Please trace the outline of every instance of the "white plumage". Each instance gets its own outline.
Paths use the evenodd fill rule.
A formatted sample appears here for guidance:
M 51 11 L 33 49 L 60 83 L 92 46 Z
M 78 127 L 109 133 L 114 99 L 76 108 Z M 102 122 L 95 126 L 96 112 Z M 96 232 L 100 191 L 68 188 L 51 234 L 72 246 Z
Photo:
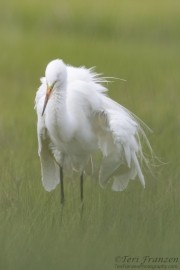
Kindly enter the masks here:
M 126 109 L 111 99 L 106 95 L 107 89 L 101 84 L 107 80 L 92 71 L 94 69 L 78 68 L 65 65 L 62 60 L 57 59 L 49 63 L 46 69 L 45 77 L 41 79 L 42 83 L 37 92 L 35 102 L 35 107 L 38 117 L 37 129 L 38 135 L 38 143 L 39 147 L 38 151 L 41 160 L 42 180 L 44 188 L 48 191 L 55 189 L 60 180 L 59 175 L 59 165 L 61 165 L 68 176 L 71 177 L 74 170 L 79 171 L 81 175 L 84 172 L 90 175 L 93 174 L 93 167 L 92 156 L 99 148 L 103 155 L 103 157 L 99 172 L 99 182 L 102 187 L 106 187 L 110 178 L 114 178 L 112 189 L 116 191 L 121 191 L 126 188 L 130 179 L 134 180 L 137 175 L 145 188 L 144 178 L 138 161 L 144 161 L 147 163 L 142 151 L 140 137 L 144 137 L 144 139 L 151 151 L 150 145 L 142 128 L 136 117 Z

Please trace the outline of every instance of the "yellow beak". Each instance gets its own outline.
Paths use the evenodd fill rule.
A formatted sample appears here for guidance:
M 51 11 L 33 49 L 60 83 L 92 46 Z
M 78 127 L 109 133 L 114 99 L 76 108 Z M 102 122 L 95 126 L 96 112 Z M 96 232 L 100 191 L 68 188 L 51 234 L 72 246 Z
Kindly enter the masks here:
M 45 99 L 43 108 L 42 115 L 43 116 L 45 110 L 50 96 L 52 90 L 52 86 L 51 86 L 47 88 Z

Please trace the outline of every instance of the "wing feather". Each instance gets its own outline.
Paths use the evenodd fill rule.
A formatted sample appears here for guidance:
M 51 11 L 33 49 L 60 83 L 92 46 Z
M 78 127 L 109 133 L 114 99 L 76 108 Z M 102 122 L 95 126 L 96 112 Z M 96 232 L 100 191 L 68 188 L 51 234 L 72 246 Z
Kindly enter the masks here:
M 110 178 L 114 177 L 114 182 L 112 188 L 113 190 L 120 191 L 127 187 L 130 179 L 134 180 L 138 174 L 141 184 L 145 187 L 144 177 L 140 167 L 138 158 L 147 162 L 142 152 L 142 147 L 139 138 L 140 134 L 147 140 L 146 136 L 142 129 L 140 125 L 129 111 L 118 104 L 112 100 L 105 96 L 101 96 L 101 106 L 104 113 L 101 113 L 101 121 L 98 122 L 101 128 L 101 136 L 99 136 L 100 143 L 99 144 L 104 156 L 101 166 L 99 175 L 99 179 L 101 186 L 105 187 L 110 179 Z M 108 135 L 112 139 L 108 140 L 103 138 L 102 134 L 104 131 L 104 137 Z M 120 170 L 124 165 L 127 169 Z M 103 122 L 102 117 L 105 117 Z
M 48 191 L 54 190 L 59 182 L 60 182 L 59 170 L 59 166 L 58 165 L 53 158 L 51 151 L 49 148 L 49 146 L 48 139 L 44 140 L 42 138 L 41 143 L 42 147 L 41 148 L 40 155 L 41 165 L 42 177 L 42 181 L 44 188 Z

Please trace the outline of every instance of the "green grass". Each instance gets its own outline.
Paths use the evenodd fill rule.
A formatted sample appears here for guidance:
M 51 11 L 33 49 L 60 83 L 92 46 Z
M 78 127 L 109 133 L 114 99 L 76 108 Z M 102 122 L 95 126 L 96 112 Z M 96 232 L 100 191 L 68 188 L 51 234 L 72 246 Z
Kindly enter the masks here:
M 101 1 L 42 1 L 24 1 L 17 0 L 13 2 L 7 1 L 0 4 L 0 26 L 1 36 L 0 49 L 1 53 L 0 70 L 1 95 L 0 100 L 0 224 L 0 269 L 28 269 L 32 270 L 51 269 L 98 269 L 114 269 L 114 260 L 117 255 L 168 257 L 177 257 L 179 253 L 180 229 L 179 200 L 180 188 L 179 180 L 180 176 L 180 120 L 179 113 L 180 85 L 179 66 L 180 52 L 179 48 L 180 36 L 180 1 Z M 102 190 L 96 180 L 85 179 L 85 197 L 83 214 L 79 211 L 80 202 L 78 176 L 74 182 L 67 178 L 65 184 L 66 201 L 63 211 L 59 203 L 59 185 L 55 191 L 48 193 L 42 188 L 39 158 L 37 154 L 36 115 L 33 109 L 35 93 L 39 85 L 39 79 L 43 74 L 48 61 L 60 57 L 67 63 L 77 66 L 96 67 L 97 72 L 103 72 L 105 76 L 123 77 L 127 82 L 117 80 L 109 86 L 109 96 L 129 109 L 144 121 L 153 131 L 149 138 L 156 155 L 166 164 L 156 168 L 154 178 L 149 171 L 145 171 L 146 189 L 142 188 L 138 180 L 132 181 L 124 192 L 114 193 L 109 187 Z

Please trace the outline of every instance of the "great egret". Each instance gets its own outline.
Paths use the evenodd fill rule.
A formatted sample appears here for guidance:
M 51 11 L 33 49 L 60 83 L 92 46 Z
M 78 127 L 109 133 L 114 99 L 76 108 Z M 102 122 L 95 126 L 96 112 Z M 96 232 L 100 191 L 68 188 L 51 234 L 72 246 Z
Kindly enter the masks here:
M 146 143 L 152 152 L 151 147 L 138 119 L 129 111 L 111 99 L 106 95 L 107 89 L 101 84 L 107 81 L 98 74 L 94 72 L 92 68 L 88 69 L 84 67 L 77 68 L 67 65 L 61 60 L 57 59 L 50 62 L 47 66 L 45 73 L 45 77 L 41 79 L 41 85 L 36 94 L 35 103 L 38 119 L 37 127 L 38 139 L 38 152 L 40 156 L 42 175 L 42 181 L 44 188 L 48 191 L 55 189 L 58 183 L 61 182 L 61 203 L 64 203 L 63 174 L 63 169 L 69 177 L 72 177 L 73 170 L 80 172 L 81 200 L 83 200 L 83 174 L 93 175 L 93 169 L 92 154 L 100 149 L 103 155 L 103 157 L 99 172 L 99 183 L 104 189 L 107 185 L 109 180 L 113 177 L 114 181 L 112 187 L 113 191 L 121 191 L 126 188 L 130 179 L 134 180 L 137 175 L 145 188 L 144 178 L 138 161 L 144 161 L 147 165 L 147 161 L 143 154 L 140 137 L 144 138 Z

